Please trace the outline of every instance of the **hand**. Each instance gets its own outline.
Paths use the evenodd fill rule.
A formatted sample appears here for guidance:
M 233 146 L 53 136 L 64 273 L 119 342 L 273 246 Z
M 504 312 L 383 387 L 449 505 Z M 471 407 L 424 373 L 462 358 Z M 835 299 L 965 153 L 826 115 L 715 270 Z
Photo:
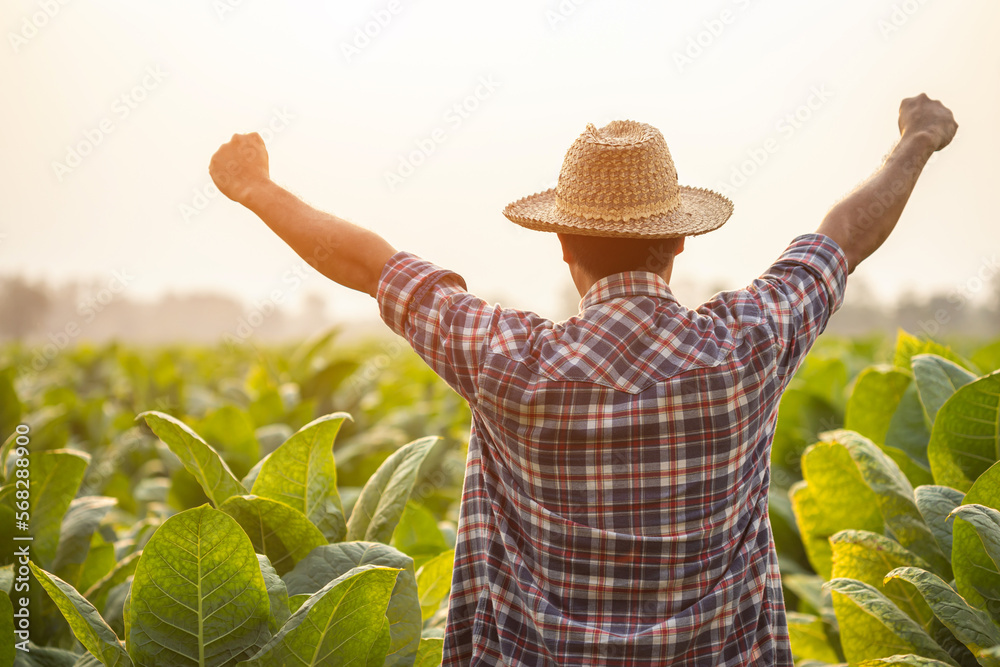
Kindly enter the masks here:
M 231 140 L 220 147 L 212 157 L 209 168 L 210 175 L 220 191 L 234 201 L 246 205 L 254 188 L 270 181 L 267 150 L 259 134 L 255 132 L 248 134 L 234 134 Z
M 935 151 L 940 150 L 949 144 L 957 131 L 958 126 L 954 119 L 952 112 L 939 101 L 930 99 L 926 94 L 922 93 L 918 96 L 905 99 L 901 102 L 899 118 L 899 128 L 902 136 L 908 133 L 923 134 L 928 136 Z

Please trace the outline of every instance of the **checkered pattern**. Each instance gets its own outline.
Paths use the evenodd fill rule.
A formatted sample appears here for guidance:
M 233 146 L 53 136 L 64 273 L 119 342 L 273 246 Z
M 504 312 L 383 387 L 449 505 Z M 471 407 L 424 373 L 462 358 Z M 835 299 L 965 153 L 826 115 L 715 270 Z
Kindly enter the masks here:
M 648 272 L 623 273 L 600 280 L 584 297 L 579 315 L 557 324 L 528 312 L 494 307 L 468 293 L 462 278 L 404 252 L 394 256 L 383 271 L 378 296 L 382 317 L 472 406 L 473 422 L 459 523 L 455 567 L 445 640 L 444 665 L 626 665 L 771 666 L 792 664 L 775 550 L 768 520 L 769 456 L 780 395 L 803 358 L 842 301 L 848 270 L 843 252 L 829 237 L 813 234 L 798 237 L 766 273 L 743 290 L 722 293 L 693 311 L 678 303 L 663 280 Z

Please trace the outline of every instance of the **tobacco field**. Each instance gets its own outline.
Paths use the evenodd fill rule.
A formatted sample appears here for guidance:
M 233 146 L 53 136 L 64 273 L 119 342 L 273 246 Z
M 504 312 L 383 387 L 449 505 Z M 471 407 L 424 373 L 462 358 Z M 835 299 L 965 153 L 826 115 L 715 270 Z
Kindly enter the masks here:
M 0 666 L 247 665 L 439 665 L 470 417 L 466 404 L 399 342 L 346 343 L 333 331 L 299 345 L 268 348 L 244 346 L 140 348 L 122 344 L 77 347 L 50 356 L 17 344 L 0 347 L 0 545 Z M 770 518 L 780 564 L 793 651 L 798 665 L 1000 665 L 1000 341 L 963 342 L 952 348 L 900 332 L 896 339 L 821 339 L 793 380 L 781 403 L 772 456 Z

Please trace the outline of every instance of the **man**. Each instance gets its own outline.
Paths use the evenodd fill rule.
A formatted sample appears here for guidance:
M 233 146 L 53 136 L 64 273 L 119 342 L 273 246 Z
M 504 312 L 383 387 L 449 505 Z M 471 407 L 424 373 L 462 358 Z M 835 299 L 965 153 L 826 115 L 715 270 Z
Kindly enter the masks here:
M 743 290 L 720 294 L 694 311 L 676 302 L 668 287 L 674 256 L 683 249 L 683 237 L 717 229 L 732 213 L 732 203 L 715 192 L 680 186 L 663 135 L 648 125 L 626 121 L 586 130 L 568 151 L 556 189 L 512 203 L 503 213 L 519 225 L 559 233 L 565 260 L 582 297 L 580 315 L 557 324 L 531 313 L 491 306 L 469 293 L 461 277 L 396 249 L 372 232 L 312 208 L 270 181 L 265 147 L 258 135 L 236 135 L 215 154 L 209 169 L 221 192 L 255 212 L 302 257 L 335 282 L 377 297 L 382 317 L 471 405 L 473 418 L 445 643 L 444 665 L 792 665 L 778 569 L 767 513 L 769 455 L 780 394 L 842 299 L 847 275 L 882 244 L 895 225 L 928 157 L 949 143 L 958 129 L 948 108 L 922 95 L 902 101 L 899 118 L 900 141 L 874 176 L 830 210 L 816 233 L 798 237 L 765 273 Z

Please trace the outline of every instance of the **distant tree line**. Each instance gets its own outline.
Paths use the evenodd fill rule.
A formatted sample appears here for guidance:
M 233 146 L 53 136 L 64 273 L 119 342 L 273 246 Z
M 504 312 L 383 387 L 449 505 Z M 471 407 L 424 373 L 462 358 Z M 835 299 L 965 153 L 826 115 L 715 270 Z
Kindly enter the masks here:
M 55 287 L 19 276 L 0 277 L 0 340 L 20 340 L 53 344 L 61 348 L 81 340 L 102 341 L 117 339 L 149 344 L 177 342 L 277 342 L 307 337 L 335 323 L 325 314 L 327 303 L 316 293 L 306 294 L 304 307 L 293 313 L 286 305 L 260 302 L 248 306 L 231 297 L 212 293 L 168 295 L 150 303 L 133 299 L 116 289 L 114 281 L 104 285 L 76 283 Z M 827 330 L 833 334 L 858 335 L 876 332 L 894 332 L 898 327 L 926 337 L 966 336 L 979 338 L 1000 336 L 1000 275 L 984 283 L 971 284 L 947 293 L 932 293 L 924 297 L 906 293 L 892 304 L 877 300 L 863 282 L 851 282 L 844 306 L 831 320 Z M 356 325 L 359 332 L 379 330 L 376 321 Z M 564 295 L 566 309 L 576 306 L 577 295 Z

